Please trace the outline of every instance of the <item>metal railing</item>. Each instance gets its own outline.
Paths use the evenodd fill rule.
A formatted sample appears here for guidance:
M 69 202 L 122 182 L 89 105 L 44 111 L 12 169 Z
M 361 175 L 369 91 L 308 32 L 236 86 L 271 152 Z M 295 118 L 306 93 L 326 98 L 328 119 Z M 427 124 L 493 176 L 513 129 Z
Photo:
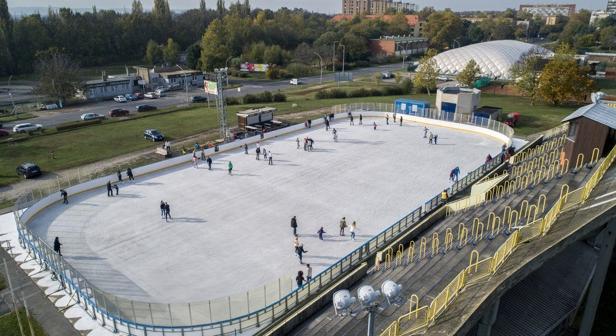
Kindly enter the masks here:
M 562 212 L 566 211 L 579 204 L 586 202 L 593 190 L 616 159 L 616 148 L 615 146 L 587 181 L 579 188 L 570 192 L 567 185 L 563 185 L 560 196 L 542 218 L 528 221 L 526 225 L 517 228 L 511 234 L 490 257 L 480 260 L 478 251 L 473 250 L 470 257 L 469 266 L 460 271 L 453 281 L 431 300 L 429 305 L 420 306 L 416 295 L 412 296 L 408 314 L 403 315 L 381 332 L 379 336 L 399 336 L 424 331 L 454 302 L 456 297 L 467 285 L 496 273 L 506 260 L 517 247 L 527 242 L 546 235 L 554 224 Z M 418 311 L 427 311 L 418 321 Z M 407 326 L 409 322 L 414 322 L 419 327 Z
M 122 330 L 132 335 L 145 335 L 149 332 L 185 333 L 197 331 L 222 335 L 233 334 L 252 328 L 267 325 L 304 302 L 308 297 L 326 287 L 385 246 L 442 204 L 440 193 L 357 248 L 317 275 L 301 288 L 293 288 L 287 279 L 243 293 L 218 299 L 199 302 L 174 304 L 143 302 L 119 297 L 97 288 L 52 249 L 45 241 L 33 234 L 22 220 L 23 208 L 32 205 L 38 200 L 61 189 L 76 185 L 93 178 L 105 177 L 102 169 L 101 173 L 58 178 L 53 186 L 35 190 L 19 198 L 14 212 L 21 246 L 28 250 L 29 255 L 54 274 L 62 285 L 91 316 L 114 331 Z M 443 115 L 429 109 L 421 118 L 468 124 L 497 131 L 510 138 L 514 131 L 506 125 L 495 121 L 475 119 L 464 115 L 454 114 Z M 502 155 L 496 155 L 492 161 L 483 164 L 447 189 L 450 197 L 478 180 L 502 162 Z M 364 111 L 393 113 L 393 104 L 352 104 L 334 106 L 329 110 L 332 114 Z M 253 138 L 254 142 L 262 141 L 258 136 Z M 335 118 L 345 118 L 343 113 Z

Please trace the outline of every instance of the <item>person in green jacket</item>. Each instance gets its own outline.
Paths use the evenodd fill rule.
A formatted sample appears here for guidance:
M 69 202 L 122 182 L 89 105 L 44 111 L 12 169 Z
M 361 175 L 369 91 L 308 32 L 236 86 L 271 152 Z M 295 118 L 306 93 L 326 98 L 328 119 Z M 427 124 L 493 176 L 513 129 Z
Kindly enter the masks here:
M 231 175 L 232 175 L 233 165 L 231 161 L 229 161 L 228 166 L 228 174 Z

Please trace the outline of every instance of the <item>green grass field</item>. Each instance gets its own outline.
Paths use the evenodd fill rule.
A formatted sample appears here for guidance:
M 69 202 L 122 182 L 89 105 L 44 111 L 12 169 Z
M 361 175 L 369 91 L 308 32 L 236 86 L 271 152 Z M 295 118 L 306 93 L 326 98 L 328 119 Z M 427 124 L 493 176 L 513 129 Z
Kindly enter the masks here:
M 5 336 L 21 336 L 20 330 L 17 318 L 17 314 L 13 312 L 2 316 L 0 316 L 0 335 Z M 31 335 L 30 328 L 27 317 L 25 311 L 19 310 L 19 315 L 25 335 Z M 34 331 L 34 336 L 44 336 L 46 335 L 44 331 L 37 321 L 30 317 L 30 322 Z
M 10 122 L 28 119 L 35 118 L 37 117 L 33 114 L 29 113 L 18 113 L 17 115 L 11 114 L 5 114 L 0 116 L 0 123 L 6 122 Z

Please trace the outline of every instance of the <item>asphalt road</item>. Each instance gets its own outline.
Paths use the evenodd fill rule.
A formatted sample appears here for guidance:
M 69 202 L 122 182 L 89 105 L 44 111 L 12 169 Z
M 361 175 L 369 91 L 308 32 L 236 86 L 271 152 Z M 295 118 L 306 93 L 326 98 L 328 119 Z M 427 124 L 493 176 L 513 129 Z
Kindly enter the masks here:
M 204 94 L 201 88 L 189 88 L 188 94 L 184 91 L 167 92 L 167 96 L 157 99 L 147 99 L 124 103 L 117 103 L 113 101 L 105 101 L 57 110 L 39 112 L 37 118 L 2 124 L 4 128 L 12 128 L 15 124 L 29 122 L 41 124 L 45 127 L 48 127 L 67 122 L 79 120 L 81 115 L 85 113 L 96 113 L 106 115 L 111 109 L 118 108 L 126 109 L 134 113 L 137 105 L 146 104 L 155 106 L 158 108 L 167 108 L 177 106 L 187 105 L 191 96 Z M 239 88 L 225 90 L 225 96 L 230 97 L 242 96 L 248 94 L 254 94 L 269 91 L 273 92 L 291 87 L 288 80 L 276 81 L 267 81 L 235 81 L 232 83 L 239 83 L 243 86 Z M 402 63 L 398 63 L 366 68 L 361 68 L 350 71 L 354 78 L 368 75 L 379 72 L 399 70 L 402 68 Z M 320 76 L 313 76 L 301 78 L 302 84 L 318 84 L 320 81 Z M 334 74 L 323 74 L 323 82 L 334 81 Z M 200 105 L 206 105 L 201 102 Z

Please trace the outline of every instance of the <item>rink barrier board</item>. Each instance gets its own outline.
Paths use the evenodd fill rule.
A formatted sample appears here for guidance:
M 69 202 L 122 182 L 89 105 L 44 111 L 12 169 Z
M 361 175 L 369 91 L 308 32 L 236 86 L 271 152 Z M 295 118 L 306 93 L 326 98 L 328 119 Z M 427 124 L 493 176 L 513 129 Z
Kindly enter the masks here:
M 310 296 L 313 285 L 318 282 L 317 291 L 353 267 L 407 229 L 410 224 L 415 224 L 428 212 L 439 206 L 438 196 L 429 201 L 377 235 L 357 249 L 353 251 L 319 274 L 307 285 L 290 293 L 275 303 L 245 315 L 231 318 L 226 320 L 197 325 L 170 325 L 142 324 L 136 323 L 129 318 L 111 316 L 110 311 L 101 309 L 101 303 L 94 299 L 98 295 L 104 302 L 107 295 L 93 286 L 66 262 L 57 259 L 47 244 L 29 232 L 23 223 L 31 219 L 34 215 L 60 199 L 52 194 L 31 205 L 25 212 L 17 213 L 20 240 L 47 265 L 52 267 L 60 277 L 61 281 L 82 300 L 84 305 L 89 308 L 92 317 L 101 319 L 101 324 L 108 325 L 112 322 L 112 329 L 118 330 L 118 323 L 126 327 L 129 334 L 135 334 L 136 330 L 150 331 L 187 332 L 208 329 L 220 329 L 221 334 L 227 334 L 225 326 L 232 326 L 231 333 L 242 329 L 242 321 L 245 328 L 262 325 L 269 320 L 274 320 L 304 299 Z M 207 155 L 220 154 L 234 150 L 241 150 L 244 144 L 252 144 L 306 129 L 304 125 L 300 124 L 265 134 L 263 139 L 258 136 L 219 146 L 219 151 L 215 152 L 213 148 L 205 151 Z M 189 162 L 192 158 L 192 154 L 189 154 L 133 169 L 134 176 L 141 176 Z M 94 179 L 65 189 L 72 195 L 94 189 L 105 185 L 107 181 L 115 179 L 115 174 Z M 368 117 L 384 117 L 384 113 L 356 109 L 352 106 L 335 106 L 331 110 L 343 110 L 335 115 L 334 122 L 347 119 L 347 111 L 352 111 L 356 117 L 358 112 Z M 477 179 L 494 167 L 483 165 L 463 178 L 469 182 Z M 449 124 L 460 125 L 460 127 L 449 127 L 485 134 L 486 128 L 475 125 L 456 124 L 450 120 L 445 122 Z M 433 124 L 431 119 L 413 117 L 414 121 L 426 124 Z M 311 123 L 317 127 L 323 123 L 323 118 L 318 118 Z M 69 274 L 77 277 L 77 284 L 64 273 L 67 268 Z M 512 140 L 506 134 L 501 134 L 502 139 L 508 139 L 507 144 Z M 507 130 L 506 127 L 498 125 L 498 129 Z M 171 320 L 171 304 L 169 310 Z M 31 242 L 38 241 L 38 245 Z M 452 194 L 456 192 L 452 188 Z M 284 304 L 284 310 L 280 309 Z M 259 316 L 263 317 L 259 322 Z

